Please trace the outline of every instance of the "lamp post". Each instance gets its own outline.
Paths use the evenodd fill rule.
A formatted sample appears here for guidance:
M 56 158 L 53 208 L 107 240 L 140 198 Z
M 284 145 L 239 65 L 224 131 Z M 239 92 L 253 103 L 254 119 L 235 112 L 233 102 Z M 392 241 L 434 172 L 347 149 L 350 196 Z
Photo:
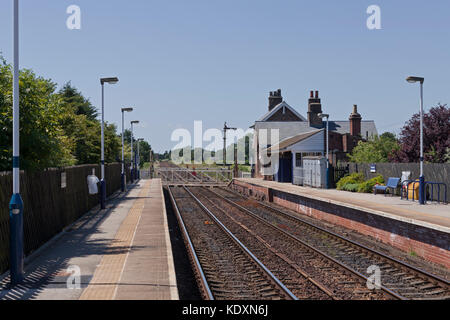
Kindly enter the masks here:
M 226 166 L 227 165 L 226 160 L 226 135 L 227 131 L 232 130 L 237 130 L 237 128 L 234 128 L 228 127 L 226 122 L 225 122 L 223 131 L 224 133 L 224 138 L 223 136 L 224 142 L 223 159 L 224 166 Z
M 126 189 L 126 185 L 125 166 L 124 147 L 124 113 L 127 112 L 132 112 L 133 110 L 133 108 L 123 108 L 121 109 L 122 115 L 122 157 L 121 176 L 121 190 L 123 193 Z
M 131 177 L 132 183 L 136 178 L 136 163 L 134 155 L 134 146 L 133 139 L 134 141 L 133 134 L 133 125 L 135 124 L 139 124 L 139 121 L 131 121 L 131 160 L 132 164 Z
M 19 117 L 20 113 L 19 106 L 19 4 L 18 0 L 14 0 L 13 9 L 13 49 L 14 53 L 13 62 L 13 147 L 13 194 L 9 204 L 10 222 L 10 265 L 11 285 L 14 286 L 22 282 L 24 277 L 24 272 L 23 268 L 24 264 L 23 247 L 23 202 L 20 193 L 20 135 L 19 130 L 20 126 Z
M 137 153 L 138 151 L 137 156 L 137 178 L 139 181 L 140 177 L 140 163 L 141 165 L 140 158 L 140 142 L 144 140 L 143 138 L 139 138 L 138 140 L 137 138 Z
M 323 119 L 324 118 L 326 118 L 326 161 L 327 165 L 326 174 L 326 187 L 328 190 L 330 186 L 329 185 L 329 114 L 319 114 L 318 116 Z
M 420 167 L 419 190 L 419 203 L 423 206 L 425 203 L 425 189 L 424 164 L 424 145 L 423 136 L 424 132 L 423 127 L 424 114 L 423 107 L 423 88 L 424 78 L 411 76 L 406 79 L 408 83 L 415 83 L 420 82 Z
M 104 151 L 104 84 L 107 83 L 111 84 L 115 84 L 119 81 L 118 78 L 114 77 L 109 77 L 111 78 L 101 78 L 100 81 L 102 88 L 102 110 L 101 133 L 101 209 L 105 209 L 106 207 L 106 190 L 105 171 L 104 164 L 105 166 Z

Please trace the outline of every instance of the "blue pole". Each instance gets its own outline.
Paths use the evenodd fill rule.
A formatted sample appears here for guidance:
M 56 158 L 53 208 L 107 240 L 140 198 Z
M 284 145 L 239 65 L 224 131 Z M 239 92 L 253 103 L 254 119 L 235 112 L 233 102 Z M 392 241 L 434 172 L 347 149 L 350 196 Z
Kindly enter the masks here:
M 13 25 L 14 33 L 13 37 L 14 59 L 13 82 L 13 194 L 9 205 L 10 219 L 10 265 L 11 285 L 14 286 L 22 282 L 24 278 L 24 265 L 23 222 L 23 202 L 20 193 L 20 127 L 19 88 L 19 5 L 18 0 L 14 0 L 13 11 L 14 20 Z
M 420 175 L 419 182 L 420 180 L 419 187 L 419 203 L 424 206 L 426 201 L 425 188 L 424 165 L 424 129 L 423 122 L 424 124 L 423 95 L 423 81 L 421 81 L 420 84 Z

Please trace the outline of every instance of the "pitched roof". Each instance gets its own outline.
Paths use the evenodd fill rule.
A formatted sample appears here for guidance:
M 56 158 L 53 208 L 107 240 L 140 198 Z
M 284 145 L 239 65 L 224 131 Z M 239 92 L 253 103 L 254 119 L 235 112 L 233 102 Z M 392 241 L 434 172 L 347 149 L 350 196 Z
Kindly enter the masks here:
M 318 129 L 320 130 L 316 130 L 302 133 L 297 135 L 283 140 L 279 143 L 275 145 L 268 148 L 267 149 L 268 151 L 273 152 L 277 152 L 282 151 L 290 146 L 305 140 L 323 131 L 325 129 Z
M 295 109 L 290 106 L 284 101 L 283 101 L 259 119 L 256 121 L 261 121 L 261 122 L 269 120 L 272 116 L 282 108 L 284 107 L 287 108 L 293 113 L 301 120 L 299 121 L 308 121 L 303 116 L 298 113 Z
M 361 121 L 361 135 L 364 139 L 365 138 L 367 134 L 369 138 L 378 135 L 378 132 L 376 128 L 375 122 L 372 120 L 367 120 L 365 121 Z M 329 121 L 329 129 L 330 131 L 334 131 L 339 133 L 342 134 L 350 133 L 350 121 L 346 120 L 348 121 Z M 324 122 L 324 126 L 326 126 L 326 122 Z

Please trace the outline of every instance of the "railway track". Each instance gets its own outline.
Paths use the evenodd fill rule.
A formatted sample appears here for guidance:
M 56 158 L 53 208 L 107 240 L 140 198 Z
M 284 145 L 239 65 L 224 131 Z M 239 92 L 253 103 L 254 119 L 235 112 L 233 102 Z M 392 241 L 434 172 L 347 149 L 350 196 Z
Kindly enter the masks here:
M 289 281 L 301 277 L 306 278 L 328 295 L 328 299 L 345 300 L 387 300 L 400 298 L 396 294 L 385 288 L 381 290 L 372 290 L 367 287 L 367 277 L 350 269 L 331 258 L 322 254 L 307 244 L 289 235 L 282 230 L 245 211 L 232 205 L 207 188 L 195 187 L 190 189 L 195 196 L 210 210 L 251 250 L 256 254 L 258 258 L 272 270 L 289 289 L 294 290 L 295 286 Z M 297 272 L 287 275 L 283 272 L 276 273 L 280 265 L 288 265 Z M 267 257 L 266 250 L 268 250 L 275 254 L 277 258 Z
M 199 204 L 186 189 L 178 187 L 170 187 L 169 192 L 194 269 L 204 299 L 211 300 L 217 299 L 230 300 L 275 300 L 298 299 L 295 295 L 289 290 L 232 234 L 227 229 L 213 214 Z
M 326 257 L 332 259 L 354 273 L 364 276 L 369 268 L 374 266 L 381 271 L 381 289 L 399 299 L 450 299 L 450 286 L 448 281 L 379 252 L 304 220 L 294 213 L 254 200 L 250 200 L 231 191 L 221 188 L 217 188 L 209 192 L 209 198 L 217 203 L 221 200 L 228 204 L 227 209 L 231 212 L 237 212 L 251 216 L 275 228 L 289 237 L 309 246 Z M 229 206 L 234 207 L 233 211 Z

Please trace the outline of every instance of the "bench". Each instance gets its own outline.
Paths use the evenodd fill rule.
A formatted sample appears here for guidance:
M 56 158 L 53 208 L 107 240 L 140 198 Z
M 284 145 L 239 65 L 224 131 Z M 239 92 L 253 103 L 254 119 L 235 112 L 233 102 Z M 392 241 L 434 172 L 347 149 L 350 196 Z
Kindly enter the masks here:
M 385 195 L 385 197 L 388 192 L 389 194 L 389 189 L 393 190 L 392 191 L 391 196 L 395 195 L 394 194 L 395 188 L 396 190 L 400 181 L 400 178 L 396 178 L 390 177 L 387 182 L 386 186 L 375 186 L 374 189 L 374 195 L 376 195 L 377 191 L 383 191 L 383 192 Z

